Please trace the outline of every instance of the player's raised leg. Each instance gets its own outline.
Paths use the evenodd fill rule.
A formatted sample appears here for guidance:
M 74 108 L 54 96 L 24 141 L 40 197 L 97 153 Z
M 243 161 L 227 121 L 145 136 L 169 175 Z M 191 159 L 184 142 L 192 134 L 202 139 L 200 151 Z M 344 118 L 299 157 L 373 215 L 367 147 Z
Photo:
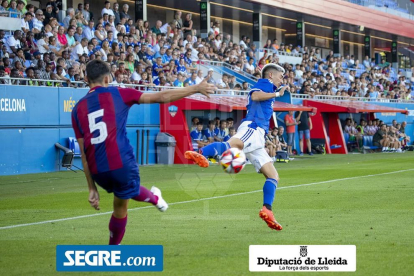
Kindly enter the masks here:
M 110 234 L 109 245 L 119 245 L 121 242 L 125 233 L 126 226 L 127 222 L 128 199 L 122 199 L 114 196 L 113 206 L 114 210 L 109 223 L 109 228 Z
M 272 205 L 274 200 L 277 187 L 279 181 L 279 177 L 277 172 L 274 167 L 273 162 L 269 162 L 261 167 L 260 172 L 265 176 L 266 180 L 263 187 L 263 206 L 260 212 L 259 211 L 259 216 L 265 221 L 270 228 L 278 231 L 282 230 L 282 226 L 278 223 L 274 217 L 272 210 Z
M 243 151 L 244 145 L 242 140 L 233 136 L 229 141 L 225 142 L 215 142 L 204 147 L 199 150 L 199 153 L 192 151 L 185 151 L 185 158 L 193 161 L 201 167 L 208 167 L 209 165 L 207 158 L 213 158 L 217 156 L 222 156 L 223 152 L 230 148 L 238 148 Z
M 168 205 L 166 201 L 163 198 L 160 189 L 154 186 L 149 190 L 145 187 L 140 185 L 139 190 L 140 190 L 139 195 L 136 196 L 132 198 L 133 200 L 143 202 L 147 202 L 152 204 L 157 207 L 159 211 L 164 212 L 168 209 Z

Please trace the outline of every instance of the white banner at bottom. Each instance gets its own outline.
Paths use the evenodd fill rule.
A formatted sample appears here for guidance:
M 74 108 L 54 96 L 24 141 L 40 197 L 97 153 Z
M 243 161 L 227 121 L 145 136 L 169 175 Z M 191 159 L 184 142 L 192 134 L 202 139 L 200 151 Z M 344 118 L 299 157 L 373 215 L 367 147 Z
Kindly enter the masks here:
M 249 270 L 253 272 L 335 272 L 341 271 L 356 272 L 356 245 L 250 245 L 249 250 Z

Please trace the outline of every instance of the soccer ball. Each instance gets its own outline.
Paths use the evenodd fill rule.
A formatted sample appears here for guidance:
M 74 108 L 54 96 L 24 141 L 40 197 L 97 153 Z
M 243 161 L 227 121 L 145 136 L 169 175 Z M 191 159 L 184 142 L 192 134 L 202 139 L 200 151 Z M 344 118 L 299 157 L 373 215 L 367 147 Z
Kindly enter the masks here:
M 246 157 L 243 151 L 242 151 L 237 148 L 230 148 L 223 153 L 220 158 L 220 164 L 225 172 L 228 173 L 233 174 L 239 173 L 244 167 L 246 163 Z

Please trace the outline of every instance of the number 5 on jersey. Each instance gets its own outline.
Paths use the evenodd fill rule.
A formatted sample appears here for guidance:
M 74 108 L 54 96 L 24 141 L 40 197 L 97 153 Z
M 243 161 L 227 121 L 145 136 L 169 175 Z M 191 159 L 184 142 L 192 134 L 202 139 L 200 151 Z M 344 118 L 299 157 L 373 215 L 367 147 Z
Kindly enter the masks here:
M 91 135 L 94 131 L 99 130 L 99 136 L 94 138 L 91 138 L 91 144 L 97 144 L 101 143 L 105 141 L 108 135 L 107 131 L 107 127 L 106 123 L 102 121 L 97 123 L 96 124 L 96 119 L 104 116 L 104 109 L 101 109 L 96 111 L 89 114 L 88 113 L 88 118 L 90 131 Z

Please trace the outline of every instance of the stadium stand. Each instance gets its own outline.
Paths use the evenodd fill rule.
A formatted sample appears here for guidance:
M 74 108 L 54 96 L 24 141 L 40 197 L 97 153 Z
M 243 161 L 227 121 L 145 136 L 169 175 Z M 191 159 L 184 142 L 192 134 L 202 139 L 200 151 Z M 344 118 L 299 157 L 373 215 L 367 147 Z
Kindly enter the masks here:
M 224 35 L 217 26 L 213 25 L 206 40 L 196 35 L 196 30 L 183 32 L 178 26 L 182 20 L 180 12 L 174 21 L 164 24 L 158 20 L 155 27 L 142 20 L 137 20 L 135 25 L 128 15 L 128 6 L 123 18 L 117 18 L 112 14 L 114 7 L 119 8 L 117 3 L 113 4 L 111 9 L 103 8 L 102 17 L 91 19 L 91 13 L 80 4 L 76 10 L 69 8 L 66 17 L 57 21 L 56 6 L 48 5 L 44 10 L 37 9 L 31 4 L 24 6 L 22 1 L 3 1 L 1 10 L 9 13 L 10 17 L 21 17 L 21 29 L 8 33 L 4 30 L 0 30 L 0 83 L 13 85 L 73 87 L 84 87 L 85 64 L 91 60 L 100 59 L 108 62 L 112 69 L 113 85 L 123 85 L 136 84 L 149 86 L 145 90 L 152 90 L 154 86 L 180 87 L 197 84 L 205 77 L 209 76 L 209 82 L 220 84 L 222 88 L 237 90 L 247 90 L 255 81 L 262 67 L 268 63 L 279 63 L 287 71 L 284 83 L 291 93 L 307 94 L 312 97 L 319 96 L 361 97 L 369 99 L 385 99 L 412 100 L 413 83 L 403 71 L 396 72 L 385 60 L 378 64 L 368 58 L 362 61 L 357 60 L 352 56 L 321 56 L 319 49 L 289 45 L 273 40 L 268 40 L 262 49 L 257 49 L 247 36 L 242 36 L 240 43 L 233 43 L 232 37 L 228 34 Z

